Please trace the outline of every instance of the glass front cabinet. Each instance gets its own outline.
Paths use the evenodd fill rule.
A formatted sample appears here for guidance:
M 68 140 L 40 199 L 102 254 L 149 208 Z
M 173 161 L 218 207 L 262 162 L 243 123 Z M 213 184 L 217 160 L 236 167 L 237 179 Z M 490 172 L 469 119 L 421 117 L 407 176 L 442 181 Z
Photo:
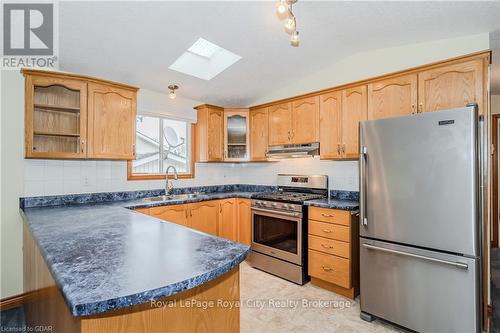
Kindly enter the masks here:
M 249 140 L 249 114 L 248 109 L 225 109 L 224 114 L 224 161 L 233 162 L 238 162 L 247 161 L 250 159 Z

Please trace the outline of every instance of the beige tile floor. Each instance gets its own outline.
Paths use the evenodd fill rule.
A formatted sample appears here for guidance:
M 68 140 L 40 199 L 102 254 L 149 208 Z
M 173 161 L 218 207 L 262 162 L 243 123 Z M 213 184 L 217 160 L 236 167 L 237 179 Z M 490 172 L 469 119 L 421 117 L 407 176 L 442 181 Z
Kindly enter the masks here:
M 370 332 L 401 332 L 395 328 L 377 320 L 371 323 L 366 322 L 360 319 L 359 303 L 315 286 L 309 283 L 302 287 L 253 268 L 245 262 L 240 266 L 241 308 L 241 332 L 246 333 L 303 332 L 326 332 L 347 333 Z M 304 300 L 312 306 L 302 306 Z M 318 301 L 323 301 L 322 305 Z

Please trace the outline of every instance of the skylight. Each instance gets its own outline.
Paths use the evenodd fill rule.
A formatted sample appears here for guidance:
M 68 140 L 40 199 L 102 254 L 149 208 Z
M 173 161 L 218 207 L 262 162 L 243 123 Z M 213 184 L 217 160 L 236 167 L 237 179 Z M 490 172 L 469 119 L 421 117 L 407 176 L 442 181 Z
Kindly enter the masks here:
M 170 69 L 205 80 L 210 80 L 229 67 L 241 59 L 242 57 L 231 52 L 213 43 L 202 38 L 199 38 L 196 42 L 175 61 L 169 68 Z

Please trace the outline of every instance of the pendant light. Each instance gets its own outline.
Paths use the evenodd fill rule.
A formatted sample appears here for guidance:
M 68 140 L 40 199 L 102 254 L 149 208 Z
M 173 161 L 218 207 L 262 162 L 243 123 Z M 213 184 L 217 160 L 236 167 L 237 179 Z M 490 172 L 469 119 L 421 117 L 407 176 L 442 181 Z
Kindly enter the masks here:
M 299 34 L 297 30 L 297 24 L 295 15 L 293 14 L 292 7 L 298 0 L 279 0 L 276 4 L 276 13 L 280 20 L 284 20 L 284 26 L 285 32 L 290 35 L 290 44 L 294 47 L 298 47 L 300 43 Z
M 178 88 L 179 90 L 179 86 L 174 84 L 175 85 L 169 85 L 168 88 L 170 90 L 169 94 L 169 98 L 171 99 L 175 99 L 176 97 L 176 92 L 175 92 Z

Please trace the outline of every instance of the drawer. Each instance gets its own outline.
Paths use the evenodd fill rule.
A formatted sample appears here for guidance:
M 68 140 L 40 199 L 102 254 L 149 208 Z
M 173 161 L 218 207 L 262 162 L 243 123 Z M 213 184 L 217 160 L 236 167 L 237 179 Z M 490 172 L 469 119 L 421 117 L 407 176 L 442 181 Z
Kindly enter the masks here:
M 311 249 L 342 257 L 349 259 L 350 257 L 350 243 L 314 236 L 309 234 L 308 239 L 309 243 L 308 245 L 309 249 Z
M 328 223 L 311 220 L 309 220 L 308 224 L 309 234 L 311 235 L 320 236 L 326 238 L 338 240 L 346 242 L 350 242 L 350 227 L 344 226 Z
M 322 222 L 333 223 L 343 225 L 350 226 L 351 213 L 348 211 L 316 207 L 309 206 L 308 215 L 309 219 L 310 219 Z
M 351 288 L 350 260 L 312 250 L 308 250 L 308 273 L 313 277 L 335 284 L 344 288 Z

